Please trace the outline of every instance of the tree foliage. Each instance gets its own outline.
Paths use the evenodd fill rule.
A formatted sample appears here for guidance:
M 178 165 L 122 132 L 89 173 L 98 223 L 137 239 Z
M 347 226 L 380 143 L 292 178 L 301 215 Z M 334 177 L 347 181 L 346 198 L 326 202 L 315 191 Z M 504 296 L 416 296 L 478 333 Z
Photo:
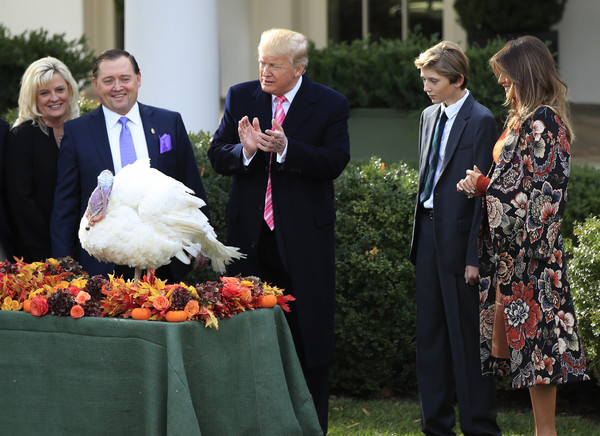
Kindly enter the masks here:
M 471 37 L 489 37 L 494 38 L 500 34 L 531 32 L 541 32 L 546 31 L 561 20 L 567 0 L 529 0 L 525 1 L 519 0 L 455 0 L 454 7 L 460 19 L 461 24 Z
M 440 42 L 436 34 L 429 39 L 418 33 L 412 33 L 406 41 L 395 39 L 381 39 L 377 41 L 357 40 L 351 43 L 331 43 L 327 48 L 317 49 L 311 44 L 309 55 L 310 60 L 308 73 L 314 81 L 324 84 L 346 95 L 352 108 L 393 108 L 411 111 L 420 111 L 431 103 L 423 89 L 419 71 L 414 65 L 414 61 L 422 51 Z M 505 97 L 504 89 L 499 85 L 487 61 L 503 46 L 504 41 L 495 39 L 482 46 L 475 44 L 465 51 L 470 60 L 468 89 L 479 102 L 490 109 L 496 118 L 499 128 L 503 125 L 506 108 L 502 107 Z
M 65 34 L 49 35 L 48 31 L 42 29 L 26 31 L 18 35 L 11 35 L 9 31 L 4 25 L 0 24 L 0 84 L 0 115 L 10 109 L 17 107 L 21 79 L 27 67 L 36 60 L 48 56 L 52 56 L 62 61 L 69 69 L 74 78 L 81 87 L 87 85 L 91 79 L 91 73 L 95 57 L 88 45 L 85 36 L 67 42 Z

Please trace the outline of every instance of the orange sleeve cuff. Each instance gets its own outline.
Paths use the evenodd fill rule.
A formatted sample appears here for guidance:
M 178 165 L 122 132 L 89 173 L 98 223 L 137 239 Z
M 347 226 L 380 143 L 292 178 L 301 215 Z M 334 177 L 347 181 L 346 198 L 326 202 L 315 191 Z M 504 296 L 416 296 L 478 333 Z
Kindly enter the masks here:
M 485 193 L 491 181 L 491 179 L 481 174 L 478 178 L 476 182 L 476 195 L 485 195 Z

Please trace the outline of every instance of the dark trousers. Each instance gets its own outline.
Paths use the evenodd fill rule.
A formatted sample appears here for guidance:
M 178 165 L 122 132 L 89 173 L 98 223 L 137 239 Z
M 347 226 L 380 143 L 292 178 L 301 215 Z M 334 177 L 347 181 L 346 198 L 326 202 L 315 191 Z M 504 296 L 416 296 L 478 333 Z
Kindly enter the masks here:
M 328 364 L 316 367 L 308 367 L 304 356 L 303 343 L 296 311 L 294 311 L 292 301 L 291 311 L 285 313 L 308 389 L 312 396 L 323 433 L 327 434 L 328 420 L 329 379 Z M 290 294 L 294 295 L 290 277 L 281 259 L 277 243 L 275 231 L 271 231 L 264 222 L 258 249 L 258 255 L 261 268 L 260 278 L 270 284 L 286 290 Z
M 421 412 L 421 430 L 428 435 L 454 435 L 455 417 L 454 401 L 455 395 L 459 406 L 460 427 L 465 435 L 501 435 L 496 421 L 495 390 L 493 377 L 483 377 L 481 371 L 479 341 L 479 301 L 478 288 L 465 283 L 464 273 L 459 275 L 445 269 L 439 260 L 447 253 L 439 253 L 435 244 L 433 218 L 422 212 L 419 219 L 416 271 L 417 319 L 417 374 Z

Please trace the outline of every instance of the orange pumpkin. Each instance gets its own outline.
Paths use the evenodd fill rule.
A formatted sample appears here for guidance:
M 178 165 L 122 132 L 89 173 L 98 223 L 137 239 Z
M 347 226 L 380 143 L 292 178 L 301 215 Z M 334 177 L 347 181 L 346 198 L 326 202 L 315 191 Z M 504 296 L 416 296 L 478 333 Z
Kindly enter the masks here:
M 148 320 L 152 314 L 150 309 L 148 308 L 134 308 L 131 313 L 132 318 L 136 320 Z
M 187 313 L 183 310 L 171 310 L 165 313 L 165 319 L 169 322 L 182 322 L 187 320 Z
M 30 313 L 31 300 L 29 299 L 27 299 L 23 301 L 23 310 L 26 312 Z
M 262 296 L 260 303 L 260 307 L 267 308 L 269 308 L 274 307 L 277 303 L 277 298 L 275 295 L 271 294 L 266 294 Z

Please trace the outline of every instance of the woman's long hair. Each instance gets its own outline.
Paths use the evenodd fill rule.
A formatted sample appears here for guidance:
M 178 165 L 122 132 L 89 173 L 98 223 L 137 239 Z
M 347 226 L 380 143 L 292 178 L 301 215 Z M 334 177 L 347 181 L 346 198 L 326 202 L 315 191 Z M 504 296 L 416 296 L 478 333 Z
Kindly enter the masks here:
M 27 121 L 32 121 L 42 129 L 48 135 L 48 129 L 42 120 L 42 115 L 37 105 L 37 93 L 39 88 L 46 85 L 51 82 L 54 74 L 59 74 L 63 77 L 67 84 L 69 96 L 69 106 L 67 112 L 67 120 L 78 117 L 80 112 L 78 104 L 79 96 L 79 91 L 78 86 L 65 64 L 59 60 L 53 57 L 44 57 L 33 62 L 26 70 L 22 78 L 19 99 L 19 111 L 18 118 L 15 122 L 13 128 Z
M 567 130 L 568 138 L 572 140 L 574 135 L 568 112 L 567 85 L 560 77 L 549 49 L 541 40 L 532 36 L 524 36 L 517 39 L 508 41 L 503 48 L 492 57 L 489 62 L 496 76 L 504 75 L 513 82 L 507 95 L 504 105 L 510 108 L 507 120 L 507 127 L 512 130 L 517 128 L 540 107 L 546 106 L 552 109 L 564 123 Z

